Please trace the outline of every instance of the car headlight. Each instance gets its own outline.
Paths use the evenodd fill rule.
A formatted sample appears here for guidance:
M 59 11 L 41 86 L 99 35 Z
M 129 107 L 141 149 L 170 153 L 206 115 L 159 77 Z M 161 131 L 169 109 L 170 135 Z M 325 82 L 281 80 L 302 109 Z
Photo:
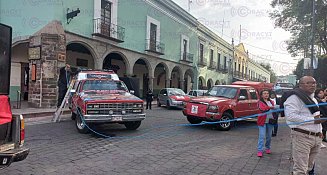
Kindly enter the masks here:
M 214 105 L 210 105 L 207 107 L 207 111 L 210 112 L 218 112 L 218 106 Z
M 171 98 L 172 103 L 173 102 L 176 102 L 176 100 Z
M 142 104 L 138 104 L 137 106 L 138 108 L 142 108 L 144 106 Z
M 97 104 L 98 105 L 93 105 L 93 108 L 97 108 L 101 107 Z
M 88 104 L 87 107 L 88 108 L 93 108 L 93 105 L 92 104 Z

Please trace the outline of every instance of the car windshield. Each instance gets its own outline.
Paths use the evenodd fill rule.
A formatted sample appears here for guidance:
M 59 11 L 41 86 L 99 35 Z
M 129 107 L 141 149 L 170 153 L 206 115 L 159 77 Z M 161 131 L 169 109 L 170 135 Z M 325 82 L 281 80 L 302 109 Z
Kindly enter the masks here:
M 185 95 L 184 91 L 180 89 L 169 89 L 168 91 L 169 95 Z
M 219 86 L 215 86 L 213 87 L 209 90 L 207 94 L 210 96 L 224 97 L 227 98 L 234 98 L 237 92 L 237 89 L 236 88 L 228 87 Z
M 83 86 L 83 91 L 88 91 L 101 90 L 99 91 L 105 90 L 124 91 L 128 91 L 128 90 L 126 86 L 123 82 L 119 81 L 105 80 L 86 80 Z

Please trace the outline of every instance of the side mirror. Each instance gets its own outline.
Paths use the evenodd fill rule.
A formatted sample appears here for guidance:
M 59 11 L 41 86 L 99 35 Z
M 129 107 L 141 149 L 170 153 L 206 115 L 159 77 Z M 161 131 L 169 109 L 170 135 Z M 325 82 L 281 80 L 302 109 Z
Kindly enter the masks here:
M 130 90 L 130 93 L 133 94 L 136 92 L 134 90 Z
M 239 95 L 238 100 L 245 100 L 247 98 L 244 96 L 240 96 Z

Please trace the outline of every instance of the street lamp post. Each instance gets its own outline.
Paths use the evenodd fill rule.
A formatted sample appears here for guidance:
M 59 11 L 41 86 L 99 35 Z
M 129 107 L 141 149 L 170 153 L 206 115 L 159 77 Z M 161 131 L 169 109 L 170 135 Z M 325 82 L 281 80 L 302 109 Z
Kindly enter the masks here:
M 312 31 L 311 36 L 311 60 L 310 71 L 309 75 L 313 76 L 314 74 L 314 66 L 313 68 L 314 64 L 313 66 L 314 58 L 314 48 L 315 36 L 314 31 L 315 33 L 315 0 L 312 0 L 312 29 L 311 33 Z

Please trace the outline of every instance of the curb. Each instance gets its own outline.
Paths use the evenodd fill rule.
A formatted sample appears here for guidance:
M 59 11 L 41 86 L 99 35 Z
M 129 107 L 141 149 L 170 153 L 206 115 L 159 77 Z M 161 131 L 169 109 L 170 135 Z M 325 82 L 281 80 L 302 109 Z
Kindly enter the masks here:
M 17 114 L 19 113 L 13 113 L 13 115 L 23 115 L 24 118 L 35 118 L 39 117 L 54 116 L 52 115 L 56 112 L 54 111 L 51 111 L 47 112 L 41 112 L 25 113 Z M 64 110 L 62 114 L 62 115 L 66 115 L 71 113 L 71 111 L 69 110 Z

